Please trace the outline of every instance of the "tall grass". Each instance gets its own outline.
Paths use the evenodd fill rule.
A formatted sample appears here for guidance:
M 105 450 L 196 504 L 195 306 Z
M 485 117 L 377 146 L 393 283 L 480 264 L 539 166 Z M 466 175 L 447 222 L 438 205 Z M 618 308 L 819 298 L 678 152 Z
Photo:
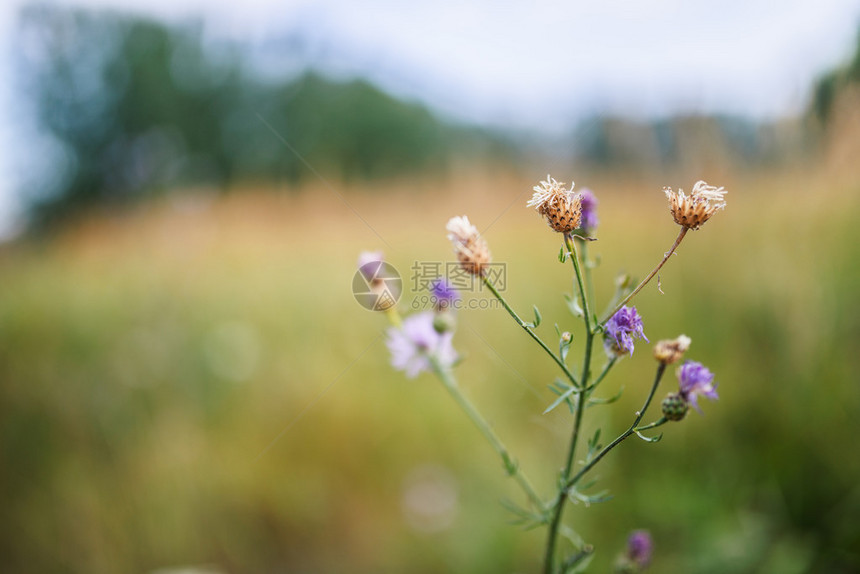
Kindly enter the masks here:
M 525 204 L 529 189 L 544 173 L 491 175 L 477 171 L 442 181 L 395 181 L 379 189 L 309 186 L 293 194 L 260 188 L 210 202 L 190 193 L 134 213 L 93 216 L 47 242 L 6 247 L 0 256 L 0 496 L 0 569 L 21 572 L 141 572 L 188 565 L 228 572 L 523 572 L 536 570 L 541 536 L 508 526 L 499 498 L 519 496 L 488 449 L 431 376 L 409 381 L 388 369 L 382 319 L 357 305 L 349 291 L 357 252 L 380 247 L 407 280 L 402 304 L 410 303 L 409 269 L 414 261 L 450 261 L 443 225 L 449 216 L 466 213 L 485 233 L 496 260 L 507 263 L 509 301 L 524 312 L 539 304 L 548 333 L 554 323 L 573 326 L 559 292 L 572 290 L 570 270 L 557 262 L 557 238 Z M 839 174 L 799 170 L 789 173 L 755 173 L 712 182 L 729 188 L 729 207 L 688 239 L 661 275 L 662 295 L 651 286 L 636 299 L 651 341 L 685 333 L 694 339 L 690 354 L 716 372 L 721 400 L 667 431 L 659 445 L 626 444 L 610 457 L 604 482 L 619 496 L 610 503 L 569 512 L 600 550 L 592 570 L 604 572 L 629 529 L 650 528 L 656 540 L 655 572 L 848 572 L 860 570 L 860 465 L 855 438 L 860 428 L 860 306 L 860 234 L 854 221 L 860 202 L 860 180 L 850 169 Z M 506 433 L 504 438 L 547 495 L 564 445 L 567 413 L 539 414 L 553 398 L 545 387 L 556 375 L 500 310 L 463 310 L 455 345 L 468 356 L 459 373 L 466 391 Z M 643 276 L 670 246 L 676 232 L 659 189 L 665 184 L 688 189 L 695 180 L 664 174 L 641 177 L 595 173 L 576 178 L 600 197 L 598 293 L 607 302 L 617 270 Z M 457 502 L 441 526 L 409 510 L 403 499 L 424 471 L 437 478 L 427 483 Z M 625 388 L 620 413 L 633 412 L 649 381 L 633 378 L 650 353 L 642 346 L 612 380 Z M 602 421 L 607 433 L 629 424 L 627 417 Z

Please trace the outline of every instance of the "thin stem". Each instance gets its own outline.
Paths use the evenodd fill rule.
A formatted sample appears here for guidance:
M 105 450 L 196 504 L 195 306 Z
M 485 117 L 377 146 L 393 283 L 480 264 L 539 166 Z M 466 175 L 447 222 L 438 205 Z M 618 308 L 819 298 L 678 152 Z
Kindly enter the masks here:
M 641 409 L 637 412 L 633 423 L 625 432 L 620 435 L 604 448 L 572 478 L 567 481 L 563 490 L 565 493 L 573 486 L 610 451 L 631 435 L 638 431 L 656 427 L 666 422 L 665 416 L 655 422 L 640 428 L 638 426 L 652 400 L 661 379 L 665 371 L 666 365 L 661 363 L 658 367 L 654 382 L 646 399 Z
M 587 393 L 595 389 L 605 377 L 617 361 L 618 357 L 613 355 L 606 364 L 601 372 L 592 384 L 585 389 L 584 388 L 584 392 Z
M 501 302 L 503 306 L 514 319 L 520 327 L 521 327 L 535 340 L 563 371 L 575 388 L 580 388 L 579 382 L 561 358 L 547 346 L 537 334 L 533 330 L 529 323 L 522 320 L 485 276 L 483 278 L 484 283 L 497 299 Z
M 461 393 L 453 374 L 436 360 L 430 358 L 433 369 L 451 395 L 501 457 L 507 471 L 518 483 L 534 506 L 541 512 L 544 508 L 544 503 L 505 446 L 494 432 L 490 426 L 468 399 Z
M 590 310 L 591 306 L 589 300 L 588 292 L 585 287 L 583 280 L 583 274 L 580 266 L 575 244 L 569 233 L 564 233 L 564 243 L 570 254 L 576 277 L 581 297 L 583 301 L 583 311 L 584 311 L 587 334 L 592 333 L 592 316 Z
M 688 228 L 683 227 L 670 250 L 666 253 L 661 261 L 637 287 L 626 297 L 609 313 L 599 323 L 603 325 L 641 290 L 659 271 L 675 251 L 687 233 Z
M 590 303 L 593 309 L 595 307 L 595 293 L 593 285 L 592 272 L 592 268 L 588 260 L 588 247 L 589 241 L 584 239 L 581 245 L 582 259 L 584 270 L 587 292 L 591 295 L 591 299 Z
M 544 574 L 553 574 L 554 558 L 559 529 L 567 496 L 567 488 L 560 488 L 553 507 L 554 511 L 549 527 L 544 563 Z M 562 481 L 567 481 L 570 475 L 581 428 L 581 423 L 585 401 L 584 393 L 577 393 L 576 398 L 577 403 L 574 418 L 574 427 L 567 455 L 566 464 L 562 476 Z
M 561 572 L 564 574 L 571 570 L 575 566 L 580 563 L 594 552 L 593 546 L 587 543 L 582 549 L 565 560 L 561 566 Z
M 564 244 L 570 253 L 582 301 L 586 327 L 586 340 L 581 374 L 582 388 L 587 387 L 590 374 L 590 365 L 594 335 L 591 322 L 590 299 L 588 290 L 586 289 L 574 241 L 569 234 L 564 233 Z M 544 573 L 549 574 L 553 571 L 557 539 L 565 504 L 567 500 L 566 488 L 561 488 L 555 502 L 553 516 L 550 523 L 545 554 Z M 572 433 L 562 477 L 563 482 L 568 480 L 574 464 L 576 450 L 580 435 L 586 398 L 585 393 L 578 393 Z
M 634 429 L 635 432 L 639 432 L 645 430 L 652 429 L 650 428 L 655 428 L 664 424 L 670 420 L 665 417 L 661 417 L 661 418 L 653 422 L 646 425 L 641 426 Z

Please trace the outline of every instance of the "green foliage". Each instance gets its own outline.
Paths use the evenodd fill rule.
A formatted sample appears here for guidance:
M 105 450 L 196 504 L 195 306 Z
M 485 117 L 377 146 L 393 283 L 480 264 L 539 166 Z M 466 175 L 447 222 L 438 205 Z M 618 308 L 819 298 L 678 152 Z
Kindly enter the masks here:
M 421 105 L 397 100 L 362 79 L 336 83 L 310 71 L 288 80 L 268 81 L 255 76 L 241 46 L 205 40 L 202 25 L 171 26 L 130 16 L 37 4 L 22 10 L 20 35 L 32 49 L 21 53 L 18 68 L 23 84 L 32 98 L 39 127 L 60 146 L 33 179 L 33 217 L 42 226 L 82 207 L 139 200 L 184 185 L 207 186 L 221 189 L 248 180 L 296 182 L 308 176 L 334 180 L 371 179 L 446 169 L 452 157 L 504 145 L 481 132 L 444 124 Z

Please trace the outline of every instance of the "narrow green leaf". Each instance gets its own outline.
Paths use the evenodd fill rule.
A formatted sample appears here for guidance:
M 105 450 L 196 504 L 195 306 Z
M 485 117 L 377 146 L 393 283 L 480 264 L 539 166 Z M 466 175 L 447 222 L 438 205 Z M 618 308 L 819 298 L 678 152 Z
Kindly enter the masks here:
M 586 404 L 586 407 L 592 407 L 590 406 L 609 404 L 616 402 L 622 395 L 624 391 L 623 385 L 619 390 L 617 394 L 611 397 L 607 398 L 591 397 Z
M 595 432 L 592 438 L 589 439 L 587 445 L 588 451 L 586 457 L 586 461 L 590 461 L 593 457 L 602 447 L 599 441 L 601 432 L 599 427 Z
M 534 314 L 535 316 L 534 327 L 535 327 L 539 326 L 542 320 L 542 317 L 537 306 L 535 305 L 533 306 L 534 310 Z
M 663 433 L 658 434 L 654 437 L 648 437 L 642 434 L 638 431 L 635 431 L 638 437 L 644 441 L 650 443 L 654 443 L 658 442 L 662 439 Z
M 577 317 L 581 317 L 585 315 L 581 306 L 577 295 L 573 295 L 565 294 L 564 297 L 567 303 L 567 305 L 572 314 Z
M 558 396 L 567 390 L 573 388 L 569 384 L 558 378 L 556 378 L 554 382 L 548 385 L 549 390 Z
M 560 249 L 558 258 L 561 263 L 565 263 L 567 258 L 567 254 L 563 245 Z
M 563 402 L 569 400 L 569 398 L 577 389 L 573 387 L 570 387 L 555 400 L 550 406 L 546 408 L 543 414 L 547 414 L 550 412 Z

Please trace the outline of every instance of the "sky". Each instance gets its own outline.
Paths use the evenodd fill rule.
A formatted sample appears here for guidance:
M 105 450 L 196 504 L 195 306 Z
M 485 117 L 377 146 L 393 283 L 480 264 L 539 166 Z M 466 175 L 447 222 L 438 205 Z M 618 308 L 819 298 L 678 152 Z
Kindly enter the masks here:
M 808 100 L 812 83 L 824 71 L 845 61 L 851 53 L 860 27 L 860 0 L 721 0 L 556 1 L 506 2 L 494 0 L 411 2 L 380 0 L 249 0 L 219 4 L 210 0 L 53 0 L 53 4 L 118 9 L 175 21 L 204 18 L 207 33 L 257 46 L 262 69 L 275 73 L 288 71 L 297 64 L 273 47 L 275 37 L 301 35 L 306 57 L 336 77 L 365 76 L 396 95 L 423 102 L 451 119 L 561 133 L 579 118 L 598 112 L 642 117 L 694 112 L 736 114 L 752 118 L 772 119 L 801 112 Z M 13 116 L 18 96 L 9 87 L 9 58 L 17 11 L 25 0 L 5 0 L 0 7 L 0 149 L 15 152 L 23 135 Z M 0 236 L 12 229 L 20 206 L 16 194 L 16 153 L 1 153 L 0 158 Z

